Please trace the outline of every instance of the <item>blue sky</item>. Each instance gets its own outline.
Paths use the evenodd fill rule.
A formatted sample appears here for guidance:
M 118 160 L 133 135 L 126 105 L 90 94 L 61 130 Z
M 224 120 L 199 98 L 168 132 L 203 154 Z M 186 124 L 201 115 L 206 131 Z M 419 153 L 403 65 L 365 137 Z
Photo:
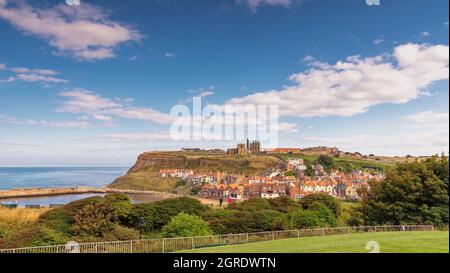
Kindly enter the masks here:
M 230 102 L 239 104 L 274 103 L 279 105 L 280 121 L 286 128 L 279 131 L 279 147 L 300 147 L 320 145 L 336 146 L 342 150 L 385 155 L 426 155 L 448 151 L 448 32 L 448 0 L 382 1 L 380 6 L 367 6 L 364 0 L 335 1 L 331 0 L 267 0 L 99 1 L 81 1 L 81 6 L 67 6 L 63 0 L 43 1 L 0 0 L 0 166 L 87 165 L 131 165 L 140 152 L 157 149 L 177 149 L 183 146 L 218 147 L 226 148 L 234 143 L 205 141 L 195 142 L 180 142 L 171 140 L 166 136 L 170 126 L 167 116 L 172 106 L 189 100 L 192 96 L 203 95 L 203 102 L 220 105 Z

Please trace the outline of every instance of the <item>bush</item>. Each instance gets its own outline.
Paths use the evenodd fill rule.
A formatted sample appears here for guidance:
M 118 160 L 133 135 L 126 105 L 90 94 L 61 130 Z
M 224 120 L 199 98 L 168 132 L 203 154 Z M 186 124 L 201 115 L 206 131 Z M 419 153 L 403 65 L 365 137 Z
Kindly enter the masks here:
M 101 202 L 96 204 L 88 204 L 83 207 L 75 214 L 74 219 L 74 223 L 72 226 L 73 235 L 88 236 L 92 236 L 101 237 L 105 234 L 112 231 L 115 226 L 115 221 L 117 221 L 117 216 L 113 207 L 106 203 Z
M 125 223 L 129 214 L 131 211 L 133 207 L 133 205 L 129 196 L 125 194 L 110 194 L 105 196 L 104 202 L 112 206 L 120 222 Z
M 268 200 L 267 200 L 263 198 L 253 198 L 246 200 L 241 203 L 237 203 L 236 208 L 236 209 L 248 211 L 267 210 L 273 209 L 272 208 L 272 207 Z
M 51 229 L 45 228 L 38 228 L 38 229 L 35 235 L 31 237 L 27 243 L 26 242 L 26 246 L 40 246 L 55 245 L 59 245 L 66 244 L 69 240 L 69 238 L 63 234 Z
M 312 211 L 318 212 L 321 218 L 321 222 L 322 220 L 326 225 L 330 227 L 334 227 L 337 226 L 337 219 L 336 217 L 331 210 L 331 209 L 324 205 L 324 204 L 316 202 L 308 209 Z
M 134 205 L 129 214 L 127 220 L 127 226 L 140 230 L 145 233 L 151 232 L 156 229 L 156 225 L 153 220 L 156 219 L 158 214 L 155 207 L 153 203 L 144 203 L 140 204 Z M 140 222 L 143 221 L 143 223 Z
M 333 212 L 336 217 L 339 217 L 341 213 L 341 205 L 340 201 L 336 198 L 322 193 L 318 193 L 316 194 L 312 194 L 308 195 L 300 200 L 300 203 L 303 209 L 308 209 L 313 206 L 314 206 L 315 203 L 319 203 L 324 205 L 329 208 Z
M 117 224 L 111 232 L 104 235 L 104 239 L 106 239 L 112 241 L 119 241 L 134 240 L 139 239 L 140 236 L 139 231 L 129 228 L 118 225 Z
M 75 213 L 63 207 L 58 207 L 60 208 L 55 208 L 49 211 L 44 214 L 39 218 L 38 223 L 50 229 L 52 229 L 65 235 L 69 237 L 72 236 L 72 231 L 71 227 L 74 222 L 73 216 L 74 218 Z
M 217 234 L 244 233 L 284 229 L 285 224 L 284 219 L 280 219 L 283 217 L 283 213 L 273 210 L 268 210 L 248 211 L 224 209 L 225 210 L 218 210 L 202 215 L 203 219 L 209 221 L 210 226 L 214 233 Z
M 320 155 L 317 160 L 318 164 L 319 164 L 323 166 L 325 170 L 329 171 L 330 170 L 334 167 L 334 162 L 333 158 L 327 155 Z
M 270 204 L 272 209 L 275 210 L 285 213 L 288 213 L 296 210 L 300 208 L 300 204 L 293 199 L 287 196 L 280 196 L 280 197 L 272 199 L 267 200 Z
M 161 235 L 165 238 L 185 237 L 202 236 L 212 235 L 213 233 L 209 226 L 207 222 L 203 220 L 199 217 L 194 215 L 190 215 L 185 213 L 181 213 L 176 216 L 172 218 L 170 222 L 162 228 Z
M 248 232 L 253 232 L 268 231 L 275 230 L 275 220 L 279 219 L 282 215 L 282 213 L 277 211 L 271 210 L 260 210 L 262 211 L 257 211 L 251 214 L 247 215 L 248 219 L 246 222 L 248 223 Z
M 200 215 L 211 209 L 208 206 L 202 205 L 200 201 L 196 199 L 184 197 L 168 199 L 152 203 L 142 204 L 135 205 L 131 211 L 128 218 L 128 226 L 138 229 L 141 228 L 140 223 L 142 218 L 146 224 L 142 227 L 144 232 L 150 232 L 156 229 L 160 229 L 170 221 L 172 217 L 177 215 L 182 212 L 193 215 Z
M 322 216 L 319 211 L 307 210 L 299 210 L 292 212 L 289 216 L 292 227 L 298 229 L 317 228 L 322 227 L 326 227 L 327 225 L 322 217 Z

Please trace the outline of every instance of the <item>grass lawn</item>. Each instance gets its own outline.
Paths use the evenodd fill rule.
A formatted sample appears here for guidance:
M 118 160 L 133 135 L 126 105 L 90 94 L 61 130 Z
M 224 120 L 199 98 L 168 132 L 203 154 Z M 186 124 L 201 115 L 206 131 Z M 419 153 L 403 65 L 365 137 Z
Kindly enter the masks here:
M 230 246 L 225 246 L 197 249 L 184 252 L 205 253 L 367 253 L 371 251 L 366 249 L 366 244 L 371 241 L 375 241 L 379 244 L 381 253 L 449 253 L 449 231 L 436 231 L 434 232 L 396 232 L 374 233 L 362 233 L 346 235 L 339 235 L 319 237 L 308 237 L 296 239 L 288 239 Z

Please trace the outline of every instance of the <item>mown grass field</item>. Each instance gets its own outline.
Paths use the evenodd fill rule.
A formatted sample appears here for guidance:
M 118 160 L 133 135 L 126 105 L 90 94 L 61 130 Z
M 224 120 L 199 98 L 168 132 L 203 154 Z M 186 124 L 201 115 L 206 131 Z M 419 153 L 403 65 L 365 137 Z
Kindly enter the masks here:
M 433 232 L 396 232 L 374 233 L 364 233 L 318 237 L 308 237 L 304 238 L 279 240 L 245 244 L 241 245 L 213 247 L 209 248 L 202 248 L 193 250 L 185 251 L 191 253 L 369 253 L 371 249 L 366 249 L 367 242 L 375 241 L 379 244 L 381 253 L 449 253 L 449 231 L 435 231 Z

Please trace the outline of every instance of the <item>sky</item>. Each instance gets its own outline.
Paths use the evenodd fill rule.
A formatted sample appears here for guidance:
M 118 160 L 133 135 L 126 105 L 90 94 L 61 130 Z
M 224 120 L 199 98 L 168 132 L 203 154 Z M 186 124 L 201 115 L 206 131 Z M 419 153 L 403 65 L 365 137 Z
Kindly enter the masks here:
M 50 0 L 0 0 L 0 166 L 130 166 L 141 152 L 153 150 L 176 150 L 183 147 L 230 148 L 240 141 L 174 140 L 169 133 L 173 119 L 170 114 L 173 105 L 184 104 L 191 108 L 192 97 L 201 97 L 203 105 L 258 105 L 269 104 L 278 106 L 278 147 L 335 146 L 345 151 L 382 155 L 429 155 L 449 151 L 449 96 L 448 0 L 381 0 L 379 5 L 367 5 L 366 0 L 145 0 L 81 0 L 79 5 L 67 5 L 78 1 Z

